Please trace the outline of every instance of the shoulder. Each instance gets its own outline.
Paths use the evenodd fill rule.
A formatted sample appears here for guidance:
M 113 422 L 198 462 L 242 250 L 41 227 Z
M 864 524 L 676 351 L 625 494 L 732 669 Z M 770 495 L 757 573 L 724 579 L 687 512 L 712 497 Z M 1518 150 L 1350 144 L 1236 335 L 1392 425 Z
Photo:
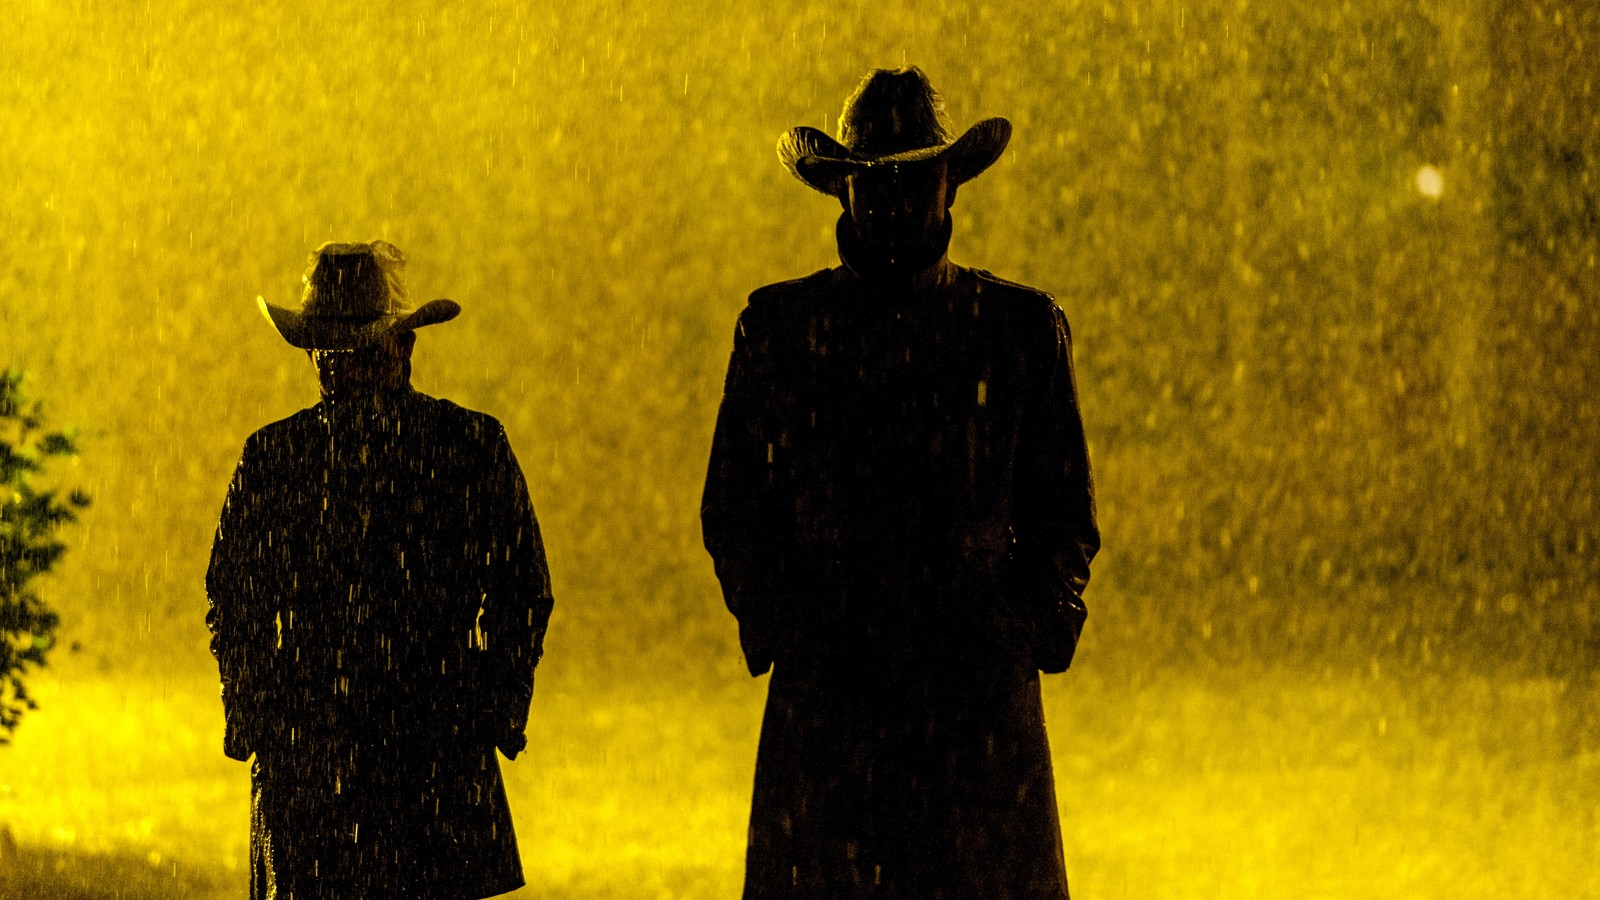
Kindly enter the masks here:
M 814 315 L 835 293 L 836 269 L 823 269 L 802 278 L 765 285 L 753 291 L 749 296 L 746 307 L 740 312 L 736 328 L 737 334 L 747 341 L 763 344 L 770 338 L 794 332 L 799 325 Z
M 492 415 L 462 406 L 448 399 L 435 397 L 415 391 L 409 400 L 415 409 L 414 415 L 429 422 L 445 435 L 456 435 L 473 443 L 487 446 L 501 443 L 506 439 L 503 425 Z
M 1055 298 L 1047 292 L 1027 285 L 1001 278 L 986 270 L 978 269 L 970 269 L 974 291 L 988 297 L 996 297 L 1017 305 L 1043 312 L 1055 304 Z
M 749 297 L 748 308 L 754 310 L 764 310 L 810 300 L 828 292 L 836 276 L 837 268 L 821 269 L 802 278 L 765 285 L 752 292 Z
M 437 398 L 417 391 L 411 395 L 413 403 L 430 415 L 453 424 L 458 424 L 473 430 L 500 428 L 500 424 L 495 417 L 487 413 L 462 406 L 446 398 Z
M 297 440 L 297 436 L 306 431 L 316 420 L 316 405 L 301 410 L 289 416 L 260 427 L 248 437 L 245 443 L 245 453 L 264 452 L 271 448 L 294 444 Z
M 751 293 L 746 307 L 740 317 L 741 329 L 754 324 L 808 314 L 835 292 L 838 269 L 831 268 L 817 271 L 805 277 L 762 286 Z
M 251 490 L 259 490 L 266 482 L 278 480 L 274 473 L 280 473 L 301 464 L 305 458 L 304 449 L 311 441 L 311 429 L 317 419 L 317 407 L 313 406 L 258 428 L 246 438 L 234 472 L 234 490 L 246 485 Z
M 986 270 L 968 269 L 971 278 L 970 289 L 983 298 L 1000 304 L 1008 318 L 1026 325 L 1068 332 L 1068 326 L 1064 312 L 1050 293 L 1027 285 L 1001 278 Z

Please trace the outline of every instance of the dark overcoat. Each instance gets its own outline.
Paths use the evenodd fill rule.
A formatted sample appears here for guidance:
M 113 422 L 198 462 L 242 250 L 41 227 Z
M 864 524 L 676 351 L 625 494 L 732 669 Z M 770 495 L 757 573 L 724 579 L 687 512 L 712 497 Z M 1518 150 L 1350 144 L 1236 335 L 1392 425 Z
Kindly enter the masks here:
M 476 898 L 510 891 L 524 882 L 495 748 L 513 756 L 523 745 L 534 675 L 552 603 L 544 550 L 523 478 L 500 424 L 493 418 L 408 389 L 327 401 L 263 428 L 248 439 L 224 505 L 207 579 L 212 648 L 221 669 L 228 755 L 243 760 L 253 753 L 252 900 L 385 897 Z
M 703 498 L 703 530 L 752 674 L 773 671 L 756 766 L 745 883 L 745 897 L 1066 898 L 1067 887 L 1038 674 L 1067 668 L 1085 615 L 1081 597 L 1099 541 L 1065 316 L 1049 295 L 944 261 L 898 288 L 867 282 L 845 266 L 755 291 L 739 319 Z

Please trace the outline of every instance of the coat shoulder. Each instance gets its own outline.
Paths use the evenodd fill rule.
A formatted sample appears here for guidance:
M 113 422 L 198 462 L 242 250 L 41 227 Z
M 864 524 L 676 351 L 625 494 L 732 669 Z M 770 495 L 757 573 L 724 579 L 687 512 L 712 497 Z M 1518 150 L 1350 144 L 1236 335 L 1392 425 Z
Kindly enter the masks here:
M 810 317 L 825 303 L 832 292 L 835 273 L 835 269 L 823 269 L 805 277 L 762 286 L 751 293 L 746 307 L 739 315 L 737 328 L 745 337 L 759 342 L 772 335 L 793 331 L 797 323 Z
M 974 269 L 970 270 L 976 281 L 975 289 L 984 295 L 1000 297 L 1015 303 L 1031 305 L 1041 310 L 1055 304 L 1055 297 L 1047 292 L 1027 285 L 1001 278 L 986 270 Z
M 493 415 L 463 407 L 448 399 L 436 398 L 419 392 L 412 394 L 409 405 L 401 405 L 402 414 L 414 424 L 434 433 L 436 439 L 452 439 L 489 447 L 504 439 L 504 427 Z M 248 438 L 245 445 L 246 452 L 266 452 L 278 448 L 302 445 L 307 437 L 307 432 L 318 429 L 321 419 L 318 404 L 261 427 Z
M 433 415 L 446 425 L 460 429 L 467 434 L 478 435 L 495 435 L 503 432 L 503 426 L 495 417 L 487 413 L 462 406 L 448 399 L 432 397 L 418 394 L 420 401 L 429 407 Z
M 748 306 L 750 310 L 758 312 L 774 311 L 797 304 L 806 304 L 826 292 L 834 279 L 835 269 L 823 269 L 802 278 L 773 283 L 758 288 L 749 295 Z
M 1019 316 L 1028 323 L 1037 323 L 1052 330 L 1068 330 L 1065 314 L 1052 294 L 1027 285 L 1001 278 L 986 270 L 974 269 L 972 273 L 975 280 L 974 290 L 983 297 L 997 299 L 1015 316 Z
M 494 458 L 510 449 L 502 422 L 490 414 L 462 406 L 450 400 L 418 393 L 413 395 L 416 406 L 416 417 L 426 423 L 424 427 L 430 434 L 427 444 L 436 448 L 455 448 L 449 452 L 465 453 L 468 458 Z
M 253 448 L 262 448 L 295 442 L 295 436 L 308 428 L 316 419 L 316 405 L 301 410 L 291 415 L 260 427 L 247 438 L 245 445 L 247 452 Z

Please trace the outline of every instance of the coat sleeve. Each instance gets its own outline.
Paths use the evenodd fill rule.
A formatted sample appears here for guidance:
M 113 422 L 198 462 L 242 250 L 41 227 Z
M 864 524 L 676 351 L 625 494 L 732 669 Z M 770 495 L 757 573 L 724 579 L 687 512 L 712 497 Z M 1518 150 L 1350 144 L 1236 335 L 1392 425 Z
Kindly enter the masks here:
M 1062 310 L 1052 302 L 1047 340 L 1039 355 L 1037 398 L 1028 411 L 1018 448 L 1017 508 L 1013 524 L 1015 569 L 1028 599 L 1026 624 L 1037 667 L 1046 673 L 1063 671 L 1070 665 L 1087 612 L 1082 598 L 1090 576 L 1090 564 L 1100 546 L 1090 466 L 1076 390 L 1070 330 Z
M 738 622 L 741 646 L 752 676 L 768 672 L 776 656 L 779 597 L 775 589 L 781 581 L 781 537 L 772 508 L 776 495 L 773 443 L 780 439 L 762 424 L 769 417 L 770 377 L 765 371 L 765 349 L 752 330 L 754 315 L 749 307 L 740 315 L 713 438 L 701 509 L 703 537 L 723 590 L 725 603 Z
M 509 759 L 526 747 L 526 730 L 536 667 L 543 654 L 543 643 L 553 605 L 550 577 L 541 534 L 523 474 L 502 429 L 495 425 L 491 448 L 490 476 L 482 509 L 486 512 L 478 524 L 485 565 L 479 621 L 481 640 L 479 696 L 483 698 L 488 737 Z
M 210 634 L 210 648 L 219 665 L 225 720 L 224 753 L 241 762 L 260 749 L 267 734 L 277 646 L 278 577 L 287 571 L 282 555 L 284 535 L 274 535 L 273 484 L 260 441 L 254 436 L 246 444 L 227 493 L 216 534 L 206 578 L 208 605 L 206 621 Z

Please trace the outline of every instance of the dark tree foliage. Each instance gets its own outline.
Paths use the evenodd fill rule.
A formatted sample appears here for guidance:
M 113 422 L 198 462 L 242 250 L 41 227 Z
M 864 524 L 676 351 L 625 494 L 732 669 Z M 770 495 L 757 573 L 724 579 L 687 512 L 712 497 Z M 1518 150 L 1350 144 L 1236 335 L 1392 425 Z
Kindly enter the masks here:
M 61 619 L 30 586 L 35 578 L 51 570 L 61 557 L 66 547 L 56 536 L 59 527 L 76 519 L 76 512 L 90 504 L 86 494 L 75 490 L 63 496 L 56 490 L 36 489 L 31 482 L 56 458 L 72 456 L 77 450 L 69 432 L 47 430 L 41 404 L 23 395 L 21 373 L 9 370 L 0 374 L 0 745 L 8 744 L 24 712 L 38 707 L 25 688 L 24 678 L 30 668 L 44 666 Z

